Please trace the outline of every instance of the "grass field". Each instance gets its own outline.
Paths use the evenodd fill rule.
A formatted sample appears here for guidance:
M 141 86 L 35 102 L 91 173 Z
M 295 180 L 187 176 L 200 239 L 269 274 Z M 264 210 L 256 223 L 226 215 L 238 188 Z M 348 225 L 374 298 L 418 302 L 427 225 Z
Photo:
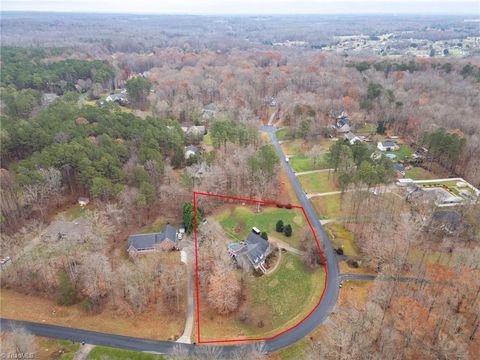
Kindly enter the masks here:
M 319 218 L 326 219 L 338 217 L 342 216 L 341 205 L 341 194 L 334 194 L 336 195 L 331 195 L 316 197 L 312 198 L 311 201 L 318 214 Z
M 212 142 L 210 134 L 206 134 L 203 139 L 203 144 L 208 146 L 212 146 L 213 145 Z
M 284 252 L 279 266 L 273 273 L 257 277 L 250 277 L 244 282 L 246 301 L 243 305 L 247 312 L 248 319 L 240 322 L 238 313 L 227 317 L 214 314 L 204 302 L 200 310 L 202 340 L 235 339 L 249 337 L 265 337 L 275 335 L 302 320 L 313 308 L 318 302 L 324 287 L 325 277 L 323 267 L 311 271 L 306 269 L 299 255 Z M 264 323 L 259 325 L 260 320 Z
M 333 172 L 322 172 L 314 173 L 303 175 L 298 176 L 298 180 L 299 180 L 304 190 L 308 193 L 319 193 L 330 192 L 339 190 L 337 183 L 336 176 Z
M 405 145 L 401 145 L 399 149 L 400 150 L 394 151 L 386 152 L 386 154 L 392 154 L 396 155 L 396 159 L 394 160 L 401 161 L 412 157 L 413 152 L 409 146 Z
M 325 225 L 325 228 L 330 236 L 329 236 L 333 243 L 335 248 L 339 248 L 339 247 L 343 248 L 345 255 L 352 256 L 358 256 L 361 254 L 359 249 L 356 245 L 354 239 L 354 235 L 340 224 L 328 223 L 330 224 Z
M 38 348 L 36 359 L 43 360 L 51 359 L 66 360 L 73 359 L 75 352 L 79 349 L 80 345 L 77 343 L 73 343 L 69 341 L 63 340 L 59 340 L 41 337 L 35 337 L 35 342 Z
M 431 172 L 427 170 L 420 167 L 413 167 L 413 168 L 406 170 L 405 178 L 409 178 L 415 180 L 422 180 L 435 179 L 437 176 Z
M 142 352 L 138 352 L 120 349 L 112 348 L 101 346 L 97 346 L 92 349 L 88 356 L 88 360 L 161 360 L 165 359 L 162 355 L 152 354 Z
M 295 155 L 289 159 L 291 166 L 295 172 L 300 172 L 313 170 L 326 169 L 330 166 L 327 161 L 326 155 L 325 153 L 322 157 L 321 161 L 315 164 L 314 163 L 312 158 L 304 155 Z
M 217 216 L 218 220 L 228 235 L 233 239 L 239 241 L 245 240 L 248 234 L 254 226 L 270 235 L 295 247 L 298 247 L 300 243 L 299 236 L 302 228 L 306 228 L 307 224 L 302 212 L 298 209 L 290 209 L 271 207 L 264 207 L 260 213 L 256 213 L 252 208 L 242 207 L 235 207 L 227 210 Z M 282 220 L 285 224 L 291 224 L 293 232 L 291 237 L 287 237 L 282 233 L 276 232 L 275 228 L 278 220 Z
M 322 267 L 314 271 L 310 271 L 305 268 L 300 256 L 289 253 L 283 254 L 280 266 L 273 274 L 255 279 L 252 288 L 252 302 L 269 308 L 271 313 L 271 324 L 265 323 L 265 328 L 276 328 L 280 327 L 285 328 L 286 323 L 291 323 L 293 319 L 300 320 L 297 316 L 307 314 L 318 300 L 324 285 L 324 272 Z
M 302 151 L 302 146 L 305 145 L 303 141 L 296 139 L 298 140 L 291 140 L 282 142 L 281 146 L 283 151 L 285 155 L 297 155 L 302 154 L 303 150 Z
M 281 129 L 276 132 L 276 136 L 279 141 L 286 140 L 292 139 L 291 138 L 291 136 L 289 128 L 285 128 L 287 127 Z
M 374 134 L 376 133 L 377 125 L 375 124 L 365 124 L 365 125 L 355 131 L 356 134 L 361 135 L 367 135 Z
M 183 312 L 179 313 L 165 312 L 160 313 L 153 307 L 141 314 L 126 315 L 124 312 L 120 313 L 107 309 L 97 314 L 87 314 L 82 310 L 80 305 L 64 306 L 57 305 L 55 301 L 31 295 L 26 295 L 7 289 L 2 289 L 0 296 L 0 305 L 3 317 L 64 326 L 70 326 L 74 323 L 77 328 L 122 335 L 141 337 L 160 340 L 175 339 L 182 334 L 185 321 L 185 316 Z

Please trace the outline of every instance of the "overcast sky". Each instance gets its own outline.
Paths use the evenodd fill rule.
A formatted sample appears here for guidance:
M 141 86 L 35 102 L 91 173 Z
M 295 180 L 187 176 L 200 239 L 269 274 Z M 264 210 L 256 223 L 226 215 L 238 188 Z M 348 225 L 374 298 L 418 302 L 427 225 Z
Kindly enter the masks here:
M 121 13 L 168 14 L 306 14 L 328 14 L 337 13 L 357 14 L 374 13 L 411 14 L 466 14 L 476 18 L 480 17 L 480 0 L 388 0 L 252 0 L 0 0 L 2 11 L 47 11 L 70 12 L 98 12 Z

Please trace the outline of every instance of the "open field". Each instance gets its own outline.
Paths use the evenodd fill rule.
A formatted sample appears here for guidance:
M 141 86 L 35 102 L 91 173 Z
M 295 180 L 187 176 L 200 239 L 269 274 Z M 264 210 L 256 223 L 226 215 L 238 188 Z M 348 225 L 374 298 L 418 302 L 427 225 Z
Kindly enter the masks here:
M 437 176 L 433 173 L 427 170 L 420 167 L 413 167 L 413 168 L 406 170 L 405 178 L 409 178 L 415 180 L 431 179 L 435 179 Z
M 315 163 L 312 158 L 304 155 L 296 155 L 290 158 L 289 161 L 292 168 L 295 172 L 300 172 L 313 170 L 326 169 L 330 167 L 327 160 L 326 154 L 324 154 L 319 162 Z
M 303 175 L 298 176 L 298 179 L 302 186 L 304 190 L 308 193 L 322 193 L 335 191 L 339 191 L 336 175 L 332 172 L 325 171 L 327 172 L 322 172 L 314 173 Z
M 328 219 L 342 216 L 341 205 L 341 194 L 330 195 L 324 196 L 314 197 L 310 199 L 320 219 Z
M 248 234 L 254 226 L 272 236 L 293 246 L 298 248 L 300 244 L 299 237 L 302 229 L 307 229 L 307 223 L 301 209 L 288 209 L 269 206 L 262 208 L 260 213 L 256 213 L 254 208 L 244 207 L 240 207 L 230 208 L 216 216 L 218 220 L 226 232 L 233 240 L 240 241 L 245 240 Z M 291 237 L 287 237 L 282 233 L 278 233 L 275 228 L 278 220 L 282 220 L 285 225 L 290 224 L 293 231 Z
M 200 310 L 201 337 L 203 341 L 222 339 L 233 339 L 245 337 L 265 337 L 272 336 L 299 322 L 309 313 L 318 302 L 324 287 L 324 280 L 325 274 L 322 267 L 311 271 L 305 268 L 300 256 L 289 253 L 283 253 L 279 267 L 273 273 L 256 277 L 249 277 L 245 283 L 246 302 L 241 306 L 246 310 L 247 317 L 243 322 L 236 313 L 230 316 L 220 316 L 213 313 L 207 306 L 205 299 Z
M 128 314 L 123 311 L 104 310 L 97 314 L 84 313 L 79 304 L 70 306 L 60 306 L 54 301 L 36 296 L 25 295 L 8 289 L 2 289 L 0 296 L 0 303 L 2 311 L 2 317 L 71 327 L 73 323 L 78 328 L 115 334 L 148 338 L 161 340 L 174 339 L 182 333 L 185 320 L 184 313 L 164 312 L 160 313 L 153 307 L 141 314 Z

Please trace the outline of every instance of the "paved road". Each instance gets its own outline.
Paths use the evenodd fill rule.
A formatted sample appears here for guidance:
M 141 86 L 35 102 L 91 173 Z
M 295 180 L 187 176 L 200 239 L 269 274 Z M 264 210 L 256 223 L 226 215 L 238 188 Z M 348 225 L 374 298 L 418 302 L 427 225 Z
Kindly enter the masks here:
M 341 274 L 340 277 L 341 280 L 362 280 L 385 281 L 394 281 L 398 282 L 419 283 L 429 283 L 429 281 L 425 279 L 408 277 L 399 277 L 379 275 L 369 274 Z
M 309 317 L 296 327 L 275 338 L 265 341 L 265 351 L 270 352 L 286 347 L 303 338 L 325 321 L 334 308 L 338 297 L 340 280 L 338 264 L 333 247 L 317 216 L 313 207 L 307 198 L 291 167 L 285 160 L 285 156 L 275 135 L 276 128 L 272 126 L 265 126 L 261 129 L 270 134 L 274 146 L 283 167 L 287 173 L 301 204 L 304 208 L 307 216 L 315 231 L 323 249 L 326 260 L 328 275 L 327 284 L 322 301 Z M 150 352 L 167 354 L 177 347 L 181 347 L 193 355 L 198 347 L 194 344 L 177 343 L 172 341 L 160 341 L 130 337 L 97 332 L 45 324 L 5 319 L 0 319 L 0 328 L 5 332 L 16 326 L 21 326 L 34 335 L 86 343 L 94 345 L 99 345 L 126 349 L 144 352 Z M 221 346 L 222 356 L 229 356 L 241 346 L 247 345 L 228 346 Z
M 276 128 L 272 126 L 263 126 L 262 130 L 270 134 L 273 145 L 280 159 L 281 165 L 285 170 L 301 204 L 303 207 L 308 218 L 314 229 L 321 244 L 326 260 L 328 275 L 327 285 L 321 303 L 303 323 L 294 329 L 273 340 L 267 341 L 267 348 L 276 347 L 283 347 L 287 343 L 292 343 L 306 336 L 326 319 L 333 309 L 337 301 L 339 292 L 339 269 L 333 246 L 328 236 L 323 228 L 313 207 L 306 195 L 290 165 L 285 160 L 285 156 L 279 143 L 275 135 Z

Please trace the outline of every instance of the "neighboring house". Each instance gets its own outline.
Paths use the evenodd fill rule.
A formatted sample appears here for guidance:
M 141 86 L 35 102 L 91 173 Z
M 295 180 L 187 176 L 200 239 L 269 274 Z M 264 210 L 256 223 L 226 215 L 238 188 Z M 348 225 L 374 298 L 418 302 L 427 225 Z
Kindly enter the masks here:
M 346 140 L 352 145 L 358 142 L 362 142 L 363 140 L 350 131 L 344 134 Z
M 204 105 L 202 117 L 206 120 L 211 119 L 215 117 L 218 110 L 218 106 L 216 104 L 212 103 L 211 103 L 205 106 Z
M 140 254 L 147 253 L 154 251 L 159 250 L 167 251 L 176 248 L 178 236 L 175 228 L 168 223 L 161 232 L 157 233 L 130 235 L 128 238 L 128 251 L 131 256 L 135 256 Z
M 351 130 L 348 118 L 344 115 L 340 115 L 342 116 L 338 117 L 334 126 L 336 132 L 341 133 L 347 133 Z
M 405 176 L 406 172 L 406 171 L 403 165 L 402 165 L 398 163 L 394 163 L 393 165 L 395 169 L 400 175 Z
M 123 92 L 111 94 L 107 96 L 105 100 L 107 103 L 110 102 L 116 102 L 120 104 L 120 105 L 124 105 L 128 104 L 128 100 L 126 95 L 127 94 L 122 91 Z
M 205 126 L 198 126 L 194 125 L 192 126 L 182 125 L 181 128 L 184 133 L 187 140 L 188 141 L 195 142 L 199 142 L 203 140 L 203 136 L 207 133 L 206 128 Z
M 199 155 L 201 153 L 201 149 L 198 147 L 193 145 L 189 145 L 185 147 L 184 154 L 185 159 L 188 159 L 192 157 L 193 156 Z
M 399 147 L 396 142 L 397 141 L 391 140 L 385 140 L 385 141 L 377 143 L 377 148 L 381 151 L 394 151 L 399 149 Z
M 264 265 L 266 259 L 271 252 L 271 247 L 268 241 L 264 239 L 258 234 L 252 231 L 249 234 L 245 241 L 238 243 L 233 243 L 228 246 L 228 251 L 231 256 L 235 258 L 238 264 L 245 269 L 252 267 L 256 270 L 259 270 L 265 273 L 266 269 Z

